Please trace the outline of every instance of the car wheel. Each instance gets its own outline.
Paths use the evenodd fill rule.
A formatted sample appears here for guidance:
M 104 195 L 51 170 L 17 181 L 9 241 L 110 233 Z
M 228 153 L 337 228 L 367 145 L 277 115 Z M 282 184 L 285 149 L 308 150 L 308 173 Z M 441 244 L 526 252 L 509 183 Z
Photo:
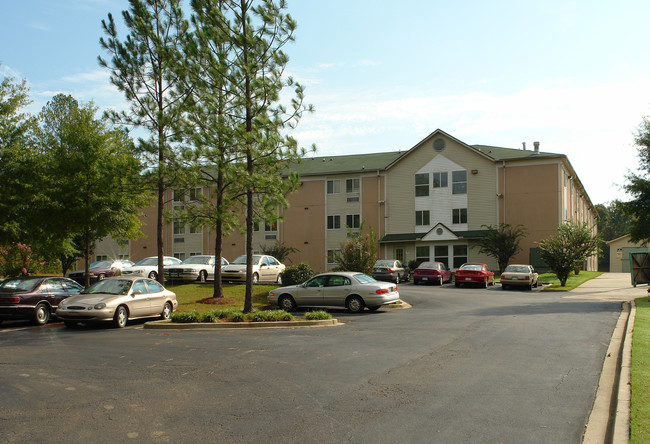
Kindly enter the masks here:
M 173 311 L 173 308 L 171 303 L 170 302 L 166 302 L 161 313 L 161 319 L 164 320 L 169 320 Z
M 413 285 L 418 285 L 419 281 L 415 279 L 413 281 Z
M 76 321 L 64 321 L 64 323 L 65 327 L 70 328 L 74 328 L 78 325 Z
M 347 301 L 347 308 L 350 312 L 354 313 L 358 313 L 362 311 L 364 309 L 364 305 L 365 305 L 361 297 L 357 296 L 351 296 Z
M 460 283 L 459 282 L 455 282 L 455 287 L 458 288 L 460 287 Z
M 198 281 L 202 283 L 206 282 L 207 278 L 207 272 L 203 270 L 199 272 Z
M 252 278 L 252 280 L 253 284 L 257 284 L 259 281 L 259 275 L 257 273 L 253 273 Z
M 485 285 L 486 290 L 489 286 L 489 278 L 486 277 L 485 284 Z
M 120 306 L 116 309 L 113 321 L 113 325 L 118 328 L 123 328 L 127 325 L 128 317 L 128 312 L 126 307 L 124 306 Z
M 375 311 L 379 309 L 381 307 L 379 306 L 370 306 L 372 307 L 368 307 L 367 306 L 368 310 L 373 311 Z
M 288 312 L 295 310 L 296 306 L 295 300 L 289 295 L 284 295 L 279 298 L 278 304 L 280 308 L 281 309 Z
M 527 290 L 532 291 L 533 287 L 533 283 L 532 282 L 527 286 Z
M 276 282 L 278 285 L 282 285 L 282 274 L 280 274 L 282 273 L 278 274 Z
M 151 271 L 148 275 L 148 278 L 155 280 L 156 280 L 157 276 L 157 273 L 155 271 Z
M 508 288 L 507 284 L 502 284 L 502 290 L 507 290 Z
M 39 303 L 35 308 L 34 312 L 33 321 L 36 325 L 44 325 L 48 323 L 50 318 L 50 313 L 49 309 L 46 304 Z
M 104 280 L 106 276 L 104 276 L 106 275 L 102 273 L 98 275 L 98 280 Z

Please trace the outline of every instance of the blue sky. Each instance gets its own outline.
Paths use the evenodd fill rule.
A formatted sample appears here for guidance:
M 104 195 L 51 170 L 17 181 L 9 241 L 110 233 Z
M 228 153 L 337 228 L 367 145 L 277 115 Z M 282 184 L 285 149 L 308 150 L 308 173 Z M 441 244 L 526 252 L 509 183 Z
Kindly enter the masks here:
M 317 145 L 317 155 L 329 155 L 408 150 L 438 127 L 466 143 L 519 148 L 540 140 L 542 151 L 567 154 L 594 204 L 627 198 L 620 187 L 628 170 L 634 170 L 638 164 L 633 136 L 643 117 L 650 114 L 650 60 L 647 56 L 647 20 L 650 15 L 650 2 L 638 0 L 616 2 L 596 0 L 527 2 L 512 1 L 358 0 L 288 0 L 289 12 L 298 23 L 295 43 L 286 48 L 291 58 L 287 71 L 306 87 L 306 100 L 315 106 L 316 113 L 305 117 L 294 134 L 302 146 Z M 127 0 L 0 0 L 3 12 L 0 16 L 0 74 L 26 79 L 31 89 L 31 112 L 36 113 L 57 93 L 66 93 L 83 102 L 93 101 L 101 108 L 124 108 L 124 98 L 109 84 L 108 73 L 96 64 L 100 53 L 101 22 L 110 11 L 119 21 Z

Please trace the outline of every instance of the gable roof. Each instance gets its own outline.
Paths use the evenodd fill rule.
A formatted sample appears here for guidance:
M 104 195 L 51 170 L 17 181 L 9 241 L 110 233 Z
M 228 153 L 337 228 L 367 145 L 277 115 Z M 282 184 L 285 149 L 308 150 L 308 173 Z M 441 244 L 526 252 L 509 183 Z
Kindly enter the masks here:
M 496 161 L 511 160 L 538 159 L 536 158 L 551 158 L 566 157 L 565 155 L 561 154 L 545 152 L 536 152 L 532 150 L 528 150 L 508 148 L 490 146 L 486 145 L 472 145 L 472 147 Z
M 352 172 L 384 170 L 397 159 L 407 153 L 403 151 L 394 151 L 392 152 L 387 152 L 364 154 L 310 157 L 306 157 L 297 163 L 293 163 L 288 167 L 293 171 L 297 172 L 302 176 L 333 174 L 344 174 Z
M 422 240 L 430 232 L 410 233 L 406 233 L 386 234 L 380 241 L 380 243 L 416 241 Z M 478 230 L 458 231 L 454 231 L 445 227 L 459 239 L 480 239 L 489 234 L 492 230 Z M 437 224 L 443 226 L 443 224 Z

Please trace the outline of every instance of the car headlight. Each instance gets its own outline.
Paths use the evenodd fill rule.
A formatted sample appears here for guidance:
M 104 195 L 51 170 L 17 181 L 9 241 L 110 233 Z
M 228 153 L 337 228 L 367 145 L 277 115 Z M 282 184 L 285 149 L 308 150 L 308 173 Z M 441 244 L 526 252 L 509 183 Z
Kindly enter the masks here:
M 96 304 L 93 308 L 97 310 L 105 309 L 106 305 L 105 303 L 99 303 L 97 304 Z

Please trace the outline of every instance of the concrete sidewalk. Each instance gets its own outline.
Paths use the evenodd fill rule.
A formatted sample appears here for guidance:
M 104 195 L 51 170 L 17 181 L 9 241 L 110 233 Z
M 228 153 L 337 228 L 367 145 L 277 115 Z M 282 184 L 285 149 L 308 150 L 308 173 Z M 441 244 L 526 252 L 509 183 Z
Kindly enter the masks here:
M 609 443 L 624 444 L 629 443 L 630 397 L 630 377 L 631 345 L 635 314 L 634 299 L 648 295 L 648 285 L 643 284 L 632 287 L 630 273 L 606 273 L 585 283 L 568 293 L 564 298 L 579 299 L 591 299 L 623 303 L 621 314 L 614 330 L 604 362 L 594 403 L 583 438 L 583 444 Z
M 619 302 L 631 301 L 639 297 L 647 296 L 647 289 L 649 288 L 647 284 L 640 284 L 636 287 L 632 287 L 630 273 L 603 273 L 602 275 L 594 279 L 588 281 L 571 291 L 564 297 L 571 298 L 595 299 L 606 301 Z

